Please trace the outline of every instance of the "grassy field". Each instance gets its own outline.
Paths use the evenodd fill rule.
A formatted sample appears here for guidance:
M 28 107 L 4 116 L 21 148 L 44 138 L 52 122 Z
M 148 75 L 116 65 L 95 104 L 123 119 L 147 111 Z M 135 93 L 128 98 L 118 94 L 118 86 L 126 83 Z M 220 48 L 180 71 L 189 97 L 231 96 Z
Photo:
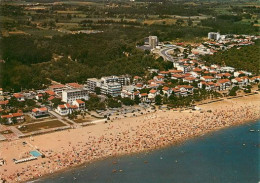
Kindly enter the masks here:
M 0 134 L 5 135 L 5 134 L 9 134 L 14 133 L 10 130 L 6 130 L 4 131 L 0 131 Z
M 79 123 L 90 122 L 95 120 L 98 119 L 90 116 L 85 117 L 84 119 L 82 118 L 73 120 L 74 122 Z
M 25 125 L 21 128 L 19 130 L 24 133 L 28 133 L 40 130 L 54 128 L 66 126 L 66 125 L 58 120 L 54 120 L 52 121 L 44 122 L 40 123 Z

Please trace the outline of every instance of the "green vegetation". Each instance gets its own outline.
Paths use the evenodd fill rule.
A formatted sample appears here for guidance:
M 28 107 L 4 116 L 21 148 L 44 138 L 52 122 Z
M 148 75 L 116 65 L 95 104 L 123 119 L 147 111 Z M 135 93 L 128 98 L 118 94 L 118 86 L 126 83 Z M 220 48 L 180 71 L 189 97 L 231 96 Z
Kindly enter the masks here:
M 230 96 L 236 96 L 238 94 L 236 93 L 239 89 L 239 87 L 237 86 L 235 86 L 230 90 L 229 95 Z
M 53 121 L 49 121 L 40 123 L 31 124 L 22 126 L 22 128 L 18 129 L 24 133 L 28 133 L 31 132 L 45 129 L 54 128 L 66 126 L 66 125 L 61 122 L 58 120 L 51 120 Z
M 102 1 L 88 2 L 65 2 L 55 3 L 51 0 L 42 1 L 36 5 L 37 0 L 31 0 L 32 5 L 24 5 L 25 2 L 3 2 L 0 6 L 0 28 L 1 32 L 0 49 L 0 70 L 0 86 L 8 91 L 19 91 L 23 89 L 40 89 L 45 88 L 54 80 L 62 83 L 71 82 L 83 83 L 87 78 L 115 74 L 115 75 L 126 74 L 144 76 L 147 68 L 169 69 L 170 65 L 160 59 L 155 60 L 149 53 L 138 50 L 135 46 L 143 43 L 143 38 L 152 35 L 158 36 L 161 41 L 173 41 L 177 42 L 186 41 L 193 42 L 202 41 L 209 31 L 218 31 L 226 33 L 258 34 L 259 8 L 253 1 L 250 5 L 244 2 L 215 1 L 207 2 L 201 1 L 191 2 L 187 0 L 177 1 L 148 2 L 144 1 L 134 2 L 106 2 Z M 244 65 L 244 60 L 248 60 L 246 55 L 240 55 L 242 62 L 234 65 L 240 68 L 248 67 L 256 72 L 254 67 L 258 58 L 254 53 Z M 90 32 L 77 34 L 78 30 L 84 30 Z M 210 58 L 208 62 L 214 62 Z
M 112 98 L 108 98 L 107 101 L 107 106 L 110 108 L 118 108 L 122 106 L 122 103 L 116 99 Z
M 124 105 L 128 106 L 132 106 L 136 103 L 134 101 L 127 97 L 123 98 L 122 97 L 121 101 Z
M 104 102 L 101 102 L 101 99 L 95 95 L 90 95 L 90 97 L 88 101 L 85 101 L 86 107 L 89 111 L 94 110 L 105 110 L 106 107 Z
M 202 59 L 206 61 L 209 64 L 213 64 L 226 65 L 239 69 L 253 72 L 255 74 L 259 74 L 260 68 L 259 59 L 260 61 L 260 51 L 259 53 L 260 45 L 260 40 L 256 41 L 255 45 L 242 47 L 241 49 L 233 48 L 229 50 L 221 52 L 217 52 L 217 53 L 211 56 L 209 55 L 203 56 Z
M 11 97 L 8 104 L 6 106 L 4 105 L 2 106 L 4 110 L 5 109 L 9 109 L 7 110 L 8 112 L 3 113 L 2 111 L 0 114 L 16 113 L 18 110 L 22 110 L 24 112 L 31 112 L 32 109 L 36 107 L 40 107 L 38 106 L 37 106 L 35 101 L 32 99 L 27 99 L 24 101 L 16 101 L 18 100 L 14 97 Z
M 185 97 L 178 97 L 172 94 L 173 95 L 169 96 L 169 99 L 167 103 L 169 107 L 174 107 L 176 108 L 181 107 L 185 107 L 190 106 L 196 102 L 197 102 L 208 99 L 216 99 L 223 96 L 221 94 L 215 91 L 208 91 L 204 89 L 195 89 L 193 93 L 193 95 L 189 95 Z

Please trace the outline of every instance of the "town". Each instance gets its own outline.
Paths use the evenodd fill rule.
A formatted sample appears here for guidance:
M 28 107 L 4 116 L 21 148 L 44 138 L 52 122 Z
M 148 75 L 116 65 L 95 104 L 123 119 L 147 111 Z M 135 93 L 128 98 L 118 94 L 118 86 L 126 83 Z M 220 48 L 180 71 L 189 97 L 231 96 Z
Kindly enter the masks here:
M 167 43 L 160 43 L 156 36 L 151 36 L 145 38 L 144 45 L 137 48 L 147 50 L 152 53 L 155 57 L 159 57 L 172 64 L 171 70 L 163 70 L 148 68 L 146 76 L 132 76 L 128 75 L 114 76 L 106 76 L 99 78 L 90 78 L 84 83 L 70 83 L 62 84 L 55 81 L 44 90 L 28 90 L 15 93 L 0 90 L 1 100 L 0 102 L 1 110 L 0 140 L 5 140 L 72 128 L 76 128 L 100 122 L 105 122 L 112 121 L 112 117 L 120 118 L 140 115 L 157 110 L 172 109 L 176 110 L 188 109 L 199 110 L 198 104 L 205 102 L 212 102 L 220 100 L 225 97 L 249 95 L 257 93 L 260 76 L 257 76 L 250 72 L 243 70 L 239 70 L 225 65 L 209 64 L 201 59 L 200 55 L 212 55 L 219 51 L 234 48 L 239 49 L 244 46 L 252 45 L 260 36 L 236 35 L 222 35 L 211 31 L 208 35 L 208 40 L 201 44 L 191 45 L 186 46 L 182 43 L 171 44 Z

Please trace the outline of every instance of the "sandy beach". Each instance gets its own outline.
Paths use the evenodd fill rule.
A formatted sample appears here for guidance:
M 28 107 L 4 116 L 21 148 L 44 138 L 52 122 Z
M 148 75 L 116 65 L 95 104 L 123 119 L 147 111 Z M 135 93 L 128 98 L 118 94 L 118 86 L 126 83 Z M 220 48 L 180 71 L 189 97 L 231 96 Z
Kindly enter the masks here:
M 163 147 L 216 130 L 234 125 L 238 125 L 252 120 L 260 119 L 260 94 L 254 95 L 231 99 L 225 99 L 222 101 L 199 106 L 203 112 L 186 110 L 187 111 L 172 111 L 174 110 L 161 111 L 136 117 L 131 117 L 120 119 L 111 119 L 112 122 L 98 124 L 81 128 L 73 129 L 16 140 L 8 142 L 0 142 L 0 156 L 7 163 L 0 167 L 0 178 L 10 182 L 22 182 L 32 179 L 36 179 L 44 175 L 51 174 L 55 172 L 64 170 L 71 167 L 103 158 L 145 151 Z M 28 157 L 28 151 L 37 149 L 47 157 L 36 160 L 18 164 L 13 163 L 13 158 L 20 159 L 24 157 Z M 24 146 L 23 142 L 28 142 Z

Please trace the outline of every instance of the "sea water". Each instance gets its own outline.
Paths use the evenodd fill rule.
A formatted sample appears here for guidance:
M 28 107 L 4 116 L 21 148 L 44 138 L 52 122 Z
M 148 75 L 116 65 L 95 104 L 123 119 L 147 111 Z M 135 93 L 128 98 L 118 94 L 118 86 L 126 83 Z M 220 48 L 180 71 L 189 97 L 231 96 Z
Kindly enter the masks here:
M 232 127 L 218 131 L 184 142 L 183 144 L 177 145 L 147 153 L 143 153 L 115 158 L 110 158 L 106 160 L 100 161 L 72 170 L 59 174 L 54 175 L 36 182 L 51 183 L 70 183 L 74 182 L 83 183 L 256 183 L 260 181 L 259 177 L 260 173 L 259 167 L 260 163 L 259 158 L 259 152 L 260 146 L 259 139 L 260 121 L 258 121 L 239 126 Z M 254 129 L 254 133 L 249 131 Z

